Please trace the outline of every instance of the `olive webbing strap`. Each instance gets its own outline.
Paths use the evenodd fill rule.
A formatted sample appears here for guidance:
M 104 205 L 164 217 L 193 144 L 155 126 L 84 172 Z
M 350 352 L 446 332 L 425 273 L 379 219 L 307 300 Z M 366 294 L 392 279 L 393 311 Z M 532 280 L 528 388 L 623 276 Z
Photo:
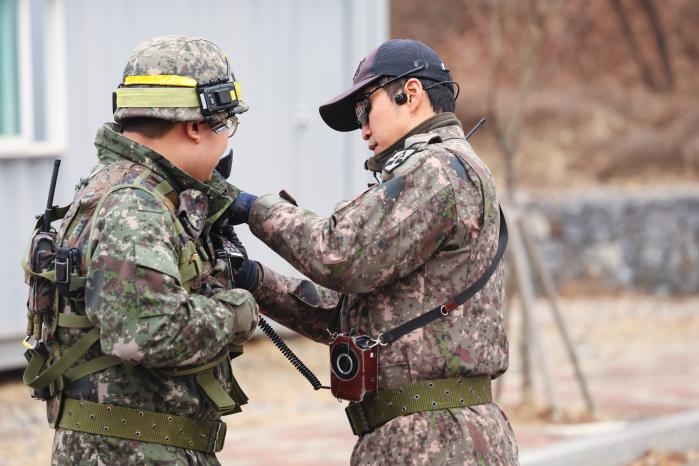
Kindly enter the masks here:
M 65 399 L 61 417 L 56 427 L 80 432 L 164 445 L 213 453 L 222 451 L 227 425 L 219 420 L 211 421 L 192 419 L 165 413 L 71 399 Z
M 477 280 L 463 292 L 459 294 L 447 303 L 440 305 L 425 313 L 386 332 L 382 333 L 379 339 L 382 344 L 388 344 L 409 333 L 432 322 L 441 317 L 448 315 L 448 313 L 472 297 L 482 289 L 491 277 L 497 268 L 504 254 L 508 241 L 508 231 L 506 221 L 502 210 L 500 207 L 500 227 L 497 251 L 491 263 L 478 280 Z
M 196 246 L 192 241 L 188 241 L 182 248 L 180 256 L 180 260 L 178 267 L 180 273 L 181 281 L 184 284 L 189 282 L 197 276 L 198 276 L 203 268 L 203 263 L 198 257 Z
M 203 263 L 200 256 L 204 255 L 206 261 L 208 258 L 203 250 L 201 255 L 196 247 L 196 244 L 190 240 L 186 244 L 181 251 L 178 267 L 180 274 L 181 282 L 187 289 L 189 282 L 200 274 L 203 269 Z M 167 198 L 168 194 L 175 190 L 167 180 L 162 180 L 151 193 L 167 208 L 174 213 L 175 209 L 175 205 Z M 179 235 L 186 235 L 185 229 L 177 215 L 173 215 L 175 231 Z
M 345 410 L 354 434 L 361 435 L 372 431 L 377 427 L 396 417 L 411 414 L 416 412 L 473 406 L 492 402 L 491 378 L 489 374 L 468 377 L 431 380 L 397 386 L 390 389 L 378 391 L 358 403 L 351 403 Z
M 233 202 L 233 200 L 232 199 L 228 199 L 224 202 L 224 206 L 218 210 L 218 211 L 211 215 L 206 219 L 206 225 L 211 225 L 217 221 L 228 209 Z
M 211 370 L 216 367 L 229 358 L 228 353 L 226 352 L 210 362 L 200 366 L 181 368 L 176 367 L 172 368 L 162 369 L 161 371 L 164 375 L 172 377 L 178 377 L 190 375 L 195 375 L 208 370 Z
M 146 170 L 131 183 L 119 185 L 113 187 L 106 192 L 99 201 L 92 216 L 91 222 L 94 223 L 108 196 L 117 191 L 123 189 L 137 189 L 148 193 L 152 195 L 162 203 L 166 209 L 171 210 L 175 207 L 171 203 L 165 196 L 174 190 L 171 185 L 167 180 L 160 183 L 152 190 L 139 184 L 153 172 Z M 197 258 L 195 244 L 188 244 L 181 257 L 185 258 L 179 265 L 182 283 L 186 284 L 199 273 L 202 268 L 201 262 L 191 258 Z M 92 248 L 94 239 L 93 234 L 97 230 L 93 228 L 90 233 L 87 244 L 86 262 L 89 268 L 94 251 Z M 179 220 L 175 217 L 175 229 L 178 234 L 182 234 L 184 229 Z
M 99 340 L 99 329 L 93 328 L 79 339 L 71 346 L 45 371 L 41 372 L 45 362 L 45 358 L 36 351 L 32 351 L 32 356 L 23 375 L 23 383 L 35 389 L 40 389 L 47 386 L 63 374 L 82 356 L 86 353 L 93 344 Z
M 23 257 L 20 262 L 20 264 L 24 272 L 31 276 L 43 278 L 51 282 L 55 282 L 55 270 L 50 270 L 42 272 L 36 272 L 32 271 L 27 262 L 25 257 Z
M 64 377 L 67 381 L 72 383 L 86 376 L 124 363 L 124 361 L 116 356 L 105 355 L 101 355 L 81 364 L 78 366 L 65 372 Z
M 231 372 L 230 378 L 232 385 L 233 398 L 235 399 L 239 406 L 246 405 L 249 399 L 240 386 L 232 373 Z
M 171 201 L 166 196 L 175 190 L 170 183 L 166 180 L 164 180 L 157 185 L 156 185 L 152 193 L 164 204 L 171 210 L 175 210 L 175 207 Z
M 52 209 L 53 215 L 51 220 L 54 221 L 63 219 L 70 208 L 71 204 L 61 207 L 54 206 Z M 35 229 L 41 229 L 44 224 L 44 214 L 37 217 L 37 221 L 35 225 Z
M 87 316 L 79 315 L 75 314 L 59 313 L 58 316 L 58 326 L 66 328 L 90 328 L 94 326 Z
M 203 269 L 203 264 L 195 244 L 191 240 L 181 249 L 180 260 L 178 266 L 182 285 L 188 284 L 193 279 L 200 274 Z M 167 180 L 163 180 L 150 192 L 171 211 L 175 211 L 175 205 L 166 196 L 175 190 Z M 174 226 L 177 234 L 180 235 L 186 234 L 183 226 L 177 215 L 173 215 L 174 219 Z
M 240 406 L 224 389 L 213 373 L 213 369 L 195 375 L 196 383 L 201 389 L 213 407 L 222 415 L 232 414 L 243 411 Z
M 95 225 L 96 220 L 104 204 L 109 196 L 115 192 L 124 189 L 136 189 L 144 191 L 152 195 L 152 191 L 138 184 L 143 179 L 151 172 L 147 170 L 136 178 L 133 183 L 114 186 L 102 195 L 96 206 L 90 221 L 90 224 Z M 89 269 L 93 253 L 94 253 L 93 249 L 94 235 L 97 229 L 96 228 L 92 228 L 88 237 L 86 257 L 86 263 Z
M 204 365 L 190 368 L 182 369 L 175 368 L 163 370 L 163 373 L 168 376 L 175 377 L 194 375 L 197 384 L 207 398 L 211 405 L 222 415 L 237 413 L 242 411 L 241 406 L 247 403 L 248 399 L 232 373 L 230 375 L 232 397 L 223 387 L 214 374 L 214 369 L 220 365 L 223 361 L 228 361 L 232 354 L 238 355 L 242 353 L 242 348 L 235 348 L 228 352 L 228 351 L 219 357 Z

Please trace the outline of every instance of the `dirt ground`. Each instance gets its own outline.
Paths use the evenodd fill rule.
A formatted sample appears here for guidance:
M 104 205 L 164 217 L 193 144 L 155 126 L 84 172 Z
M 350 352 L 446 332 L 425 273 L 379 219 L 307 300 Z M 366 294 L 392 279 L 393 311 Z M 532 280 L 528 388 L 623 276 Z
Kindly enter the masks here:
M 572 429 L 596 428 L 699 407 L 699 392 L 685 392 L 676 398 L 663 387 L 667 403 L 659 406 L 650 390 L 659 378 L 665 382 L 695 380 L 699 374 L 699 298 L 673 299 L 643 296 L 618 296 L 589 299 L 563 298 L 561 305 L 597 407 L 594 418 L 586 413 L 560 339 L 545 301 L 537 305 L 537 317 L 560 416 L 555 420 L 546 412 L 541 382 L 536 370 L 533 397 L 527 406 L 522 406 L 521 381 L 521 359 L 519 355 L 519 322 L 516 302 L 510 323 L 511 365 L 503 380 L 499 402 L 511 419 L 522 450 L 539 447 L 571 436 Z M 237 378 L 251 399 L 242 414 L 227 418 L 229 429 L 226 447 L 219 457 L 222 464 L 250 465 L 347 464 L 354 440 L 345 424 L 343 407 L 325 391 L 315 392 L 263 335 L 246 345 L 245 354 L 233 362 Z M 43 465 L 49 462 L 52 433 L 45 423 L 42 403 L 31 400 L 16 371 L 0 377 L 0 465 Z M 328 382 L 326 348 L 302 338 L 288 338 L 288 343 L 324 383 Z M 697 466 L 697 449 L 684 452 L 648 452 L 628 466 Z M 298 442 L 299 435 L 307 440 Z

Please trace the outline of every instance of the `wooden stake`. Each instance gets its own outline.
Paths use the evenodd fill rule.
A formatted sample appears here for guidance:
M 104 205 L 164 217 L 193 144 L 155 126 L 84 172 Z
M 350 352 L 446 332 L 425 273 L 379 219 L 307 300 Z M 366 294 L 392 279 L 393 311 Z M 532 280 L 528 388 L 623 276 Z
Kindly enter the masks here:
M 558 410 L 555 403 L 550 376 L 544 354 L 535 315 L 533 282 L 531 278 L 530 269 L 522 239 L 518 213 L 513 211 L 514 215 L 511 215 L 508 224 L 510 241 L 509 245 L 511 253 L 513 267 L 517 281 L 519 294 L 521 298 L 525 335 L 526 344 L 533 346 L 533 353 L 536 358 L 548 407 L 554 420 L 558 417 Z M 527 352 L 532 351 L 530 347 Z M 523 382 L 523 389 L 526 388 Z
M 591 396 L 589 392 L 585 378 L 583 374 L 565 322 L 559 307 L 557 297 L 557 293 L 552 278 L 544 266 L 541 256 L 529 232 L 525 218 L 520 219 L 521 234 L 530 259 L 535 271 L 539 277 L 544 291 L 546 293 L 555 322 L 563 340 L 566 351 L 573 367 L 577 381 L 585 401 L 588 412 L 594 416 L 595 412 L 595 407 Z
M 505 334 L 509 336 L 511 319 L 513 310 L 512 301 L 515 294 L 515 279 L 511 273 L 506 275 L 505 288 L 505 293 L 506 305 L 504 308 L 503 322 Z M 494 385 L 495 401 L 496 399 L 499 403 L 502 398 L 502 393 L 504 389 L 504 374 L 495 380 Z

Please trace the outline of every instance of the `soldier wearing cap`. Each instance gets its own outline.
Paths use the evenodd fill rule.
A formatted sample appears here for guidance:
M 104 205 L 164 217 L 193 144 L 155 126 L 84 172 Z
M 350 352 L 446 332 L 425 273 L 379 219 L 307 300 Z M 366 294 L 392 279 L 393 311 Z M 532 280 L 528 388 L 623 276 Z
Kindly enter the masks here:
M 264 314 L 318 342 L 329 343 L 339 335 L 366 335 L 378 349 L 377 390 L 359 401 L 351 402 L 347 410 L 352 429 L 359 437 L 351 458 L 352 465 L 435 465 L 439 464 L 518 465 L 516 442 L 508 420 L 492 399 L 490 381 L 504 373 L 508 365 L 508 344 L 503 325 L 504 273 L 499 246 L 507 229 L 501 220 L 493 176 L 469 144 L 454 113 L 455 83 L 443 62 L 427 45 L 411 40 L 388 40 L 360 61 L 351 88 L 319 108 L 322 119 L 337 131 L 359 130 L 373 154 L 364 164 L 380 181 L 324 218 L 298 206 L 288 194 L 256 196 L 242 192 L 228 211 L 233 222 L 246 221 L 254 234 L 314 282 L 281 276 L 265 265 L 257 265 L 258 282 L 254 295 Z M 386 333 L 433 308 L 448 314 L 387 343 Z M 461 305 L 440 307 L 483 278 L 474 296 Z
M 220 416 L 237 412 L 247 400 L 232 375 L 230 361 L 257 326 L 258 308 L 251 294 L 244 289 L 253 285 L 238 273 L 237 288 L 233 288 L 230 273 L 214 251 L 217 241 L 210 226 L 230 204 L 231 189 L 213 170 L 238 125 L 237 115 L 247 110 L 225 54 L 207 39 L 179 36 L 164 36 L 145 41 L 135 49 L 124 70 L 123 81 L 114 95 L 115 123 L 102 126 L 95 141 L 99 163 L 81 183 L 58 231 L 57 245 L 69 252 L 69 280 L 58 296 L 55 314 L 44 326 L 47 355 L 34 351 L 24 380 L 38 393 L 46 393 L 50 423 L 55 429 L 52 464 L 219 464 L 214 454 L 223 447 L 225 428 Z

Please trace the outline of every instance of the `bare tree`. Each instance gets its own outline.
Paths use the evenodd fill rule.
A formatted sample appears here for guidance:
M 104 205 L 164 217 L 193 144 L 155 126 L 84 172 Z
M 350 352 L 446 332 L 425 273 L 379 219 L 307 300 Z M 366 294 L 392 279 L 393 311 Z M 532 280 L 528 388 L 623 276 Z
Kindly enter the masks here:
M 524 124 L 524 108 L 539 63 L 540 51 L 546 35 L 547 19 L 561 6 L 562 0 L 555 0 L 546 3 L 546 7 L 542 9 L 542 0 L 529 0 L 529 17 L 531 28 L 529 41 L 521 51 L 521 58 L 516 97 L 514 105 L 506 118 L 500 111 L 501 106 L 499 101 L 501 81 L 505 59 L 503 35 L 506 0 L 490 0 L 491 20 L 490 48 L 492 54 L 490 84 L 488 94 L 488 111 L 497 142 L 504 159 L 507 190 L 512 201 L 516 198 L 515 194 L 517 181 L 515 157 L 519 147 L 520 139 Z M 510 233 L 512 240 L 509 259 L 514 268 L 517 293 L 522 303 L 523 334 L 520 343 L 520 352 L 522 359 L 522 390 L 524 404 L 531 402 L 533 390 L 532 370 L 534 365 L 532 360 L 535 356 L 538 361 L 536 368 L 540 370 L 549 409 L 555 417 L 557 411 L 553 395 L 552 385 L 538 333 L 534 308 L 534 290 L 529 261 L 522 240 L 519 215 L 514 208 L 510 217 Z
M 696 39 L 699 28 L 699 4 L 694 0 L 686 0 L 677 13 L 674 19 L 672 29 L 677 33 L 677 37 L 681 47 L 686 57 L 691 61 L 695 63 L 699 61 L 699 45 Z
M 653 33 L 656 47 L 665 77 L 665 88 L 670 89 L 674 87 L 675 81 L 673 67 L 667 45 L 666 34 L 663 28 L 655 5 L 654 0 L 639 0 Z
M 503 30 L 506 0 L 490 0 L 489 4 L 491 12 L 491 27 L 490 46 L 492 54 L 490 84 L 488 95 L 488 107 L 494 133 L 504 159 L 505 168 L 506 184 L 509 193 L 512 197 L 516 189 L 517 179 L 515 157 L 519 147 L 520 139 L 524 124 L 524 107 L 539 64 L 541 48 L 547 34 L 547 28 L 548 20 L 560 7 L 562 0 L 545 1 L 539 0 L 529 0 L 529 16 L 531 31 L 528 43 L 521 51 L 521 65 L 515 103 L 507 118 L 500 113 L 500 87 L 504 62 Z
M 673 88 L 675 81 L 673 68 L 670 55 L 667 46 L 666 34 L 660 20 L 653 0 L 638 0 L 641 9 L 652 32 L 655 44 L 655 48 L 659 62 L 658 67 L 664 76 L 663 84 L 659 83 L 653 73 L 652 60 L 647 60 L 643 53 L 636 36 L 632 28 L 628 13 L 621 0 L 608 0 L 619 22 L 621 29 L 631 53 L 632 58 L 637 66 L 642 80 L 648 89 L 655 91 Z

